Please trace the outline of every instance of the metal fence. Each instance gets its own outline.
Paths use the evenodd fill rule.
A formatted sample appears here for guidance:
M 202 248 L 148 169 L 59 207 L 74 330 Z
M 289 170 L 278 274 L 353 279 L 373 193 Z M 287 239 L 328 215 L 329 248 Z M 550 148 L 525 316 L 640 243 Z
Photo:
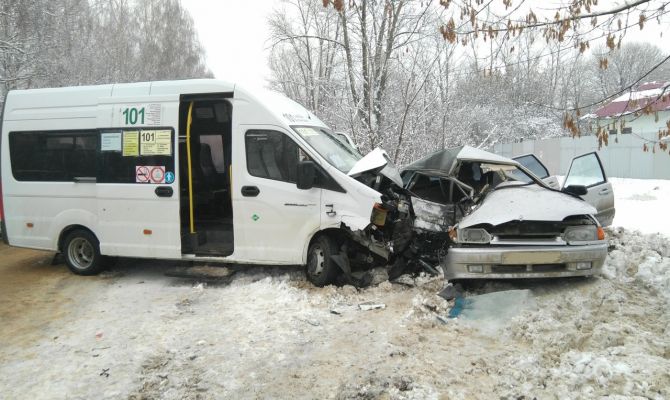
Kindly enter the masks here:
M 651 149 L 651 144 L 644 139 L 652 140 L 657 139 L 657 132 L 649 133 L 609 135 L 609 146 L 603 146 L 599 151 L 596 136 L 584 136 L 579 138 L 565 137 L 537 140 L 530 140 L 517 143 L 508 143 L 496 144 L 492 151 L 503 156 L 512 157 L 529 153 L 533 153 L 540 158 L 552 174 L 564 175 L 568 171 L 572 158 L 583 153 L 597 151 L 603 163 L 607 175 L 612 177 L 650 179 L 670 179 L 670 154 L 666 151 L 660 151 L 657 145 L 655 153 Z M 650 148 L 648 152 L 643 152 L 643 146 L 646 142 Z

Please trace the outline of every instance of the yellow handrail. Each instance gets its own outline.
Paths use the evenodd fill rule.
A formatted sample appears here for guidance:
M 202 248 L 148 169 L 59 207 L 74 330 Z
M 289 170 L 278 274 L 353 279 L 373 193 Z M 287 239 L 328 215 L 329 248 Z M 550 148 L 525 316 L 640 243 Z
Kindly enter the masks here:
M 187 120 L 186 133 L 187 159 L 188 181 L 189 199 L 189 203 L 190 233 L 195 234 L 194 217 L 193 192 L 192 175 L 192 169 L 191 146 L 191 132 L 192 116 L 193 102 L 190 102 L 189 107 Z

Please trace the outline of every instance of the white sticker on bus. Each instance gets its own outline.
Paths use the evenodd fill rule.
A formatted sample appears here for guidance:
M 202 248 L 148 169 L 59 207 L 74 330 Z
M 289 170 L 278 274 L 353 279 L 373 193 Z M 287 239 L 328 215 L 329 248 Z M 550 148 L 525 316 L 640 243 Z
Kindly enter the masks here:
M 148 103 L 146 104 L 136 104 L 128 105 L 126 104 L 117 106 L 116 110 L 117 110 L 120 126 L 161 126 L 161 120 L 162 112 L 160 103 Z
M 136 183 L 148 183 L 161 184 L 166 183 L 166 171 L 165 166 L 146 166 L 135 166 L 136 174 Z M 174 176 L 171 172 L 172 176 Z

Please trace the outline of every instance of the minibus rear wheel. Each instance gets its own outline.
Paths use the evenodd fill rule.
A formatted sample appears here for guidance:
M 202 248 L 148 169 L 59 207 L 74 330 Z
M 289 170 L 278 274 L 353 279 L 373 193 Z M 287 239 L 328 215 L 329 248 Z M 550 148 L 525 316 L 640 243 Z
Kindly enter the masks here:
M 339 266 L 333 261 L 332 256 L 338 253 L 338 247 L 336 241 L 326 235 L 320 235 L 312 242 L 308 250 L 306 271 L 307 279 L 316 286 L 321 287 L 325 286 L 334 282 L 340 270 Z
M 64 241 L 63 252 L 68 268 L 74 273 L 80 275 L 94 275 L 100 272 L 103 267 L 102 257 L 99 248 L 99 241 L 92 233 L 85 230 L 75 230 L 67 235 Z

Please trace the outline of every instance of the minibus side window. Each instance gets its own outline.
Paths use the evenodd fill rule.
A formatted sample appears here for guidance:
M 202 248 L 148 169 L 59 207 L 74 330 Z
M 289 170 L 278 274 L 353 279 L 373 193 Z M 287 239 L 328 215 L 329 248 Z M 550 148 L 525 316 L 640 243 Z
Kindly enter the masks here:
M 248 172 L 253 176 L 263 178 L 295 183 L 296 181 L 297 167 L 299 153 L 297 144 L 286 135 L 280 132 L 265 130 L 251 130 L 246 132 L 245 137 L 247 165 Z
M 101 143 L 99 155 L 99 170 L 98 183 L 134 184 L 172 184 L 175 180 L 174 131 L 168 128 L 138 129 L 101 129 Z
M 247 165 L 247 171 L 253 176 L 263 178 L 283 181 L 291 183 L 296 183 L 298 161 L 309 160 L 309 156 L 289 137 L 281 132 L 265 130 L 250 130 L 245 134 Z M 320 165 L 316 164 L 316 174 L 315 187 L 346 193 L 346 192 Z
M 96 177 L 96 153 L 98 138 L 96 131 L 43 131 L 39 132 L 13 132 L 9 134 L 10 144 L 10 155 L 13 176 L 19 181 L 36 181 L 67 182 L 79 177 Z

